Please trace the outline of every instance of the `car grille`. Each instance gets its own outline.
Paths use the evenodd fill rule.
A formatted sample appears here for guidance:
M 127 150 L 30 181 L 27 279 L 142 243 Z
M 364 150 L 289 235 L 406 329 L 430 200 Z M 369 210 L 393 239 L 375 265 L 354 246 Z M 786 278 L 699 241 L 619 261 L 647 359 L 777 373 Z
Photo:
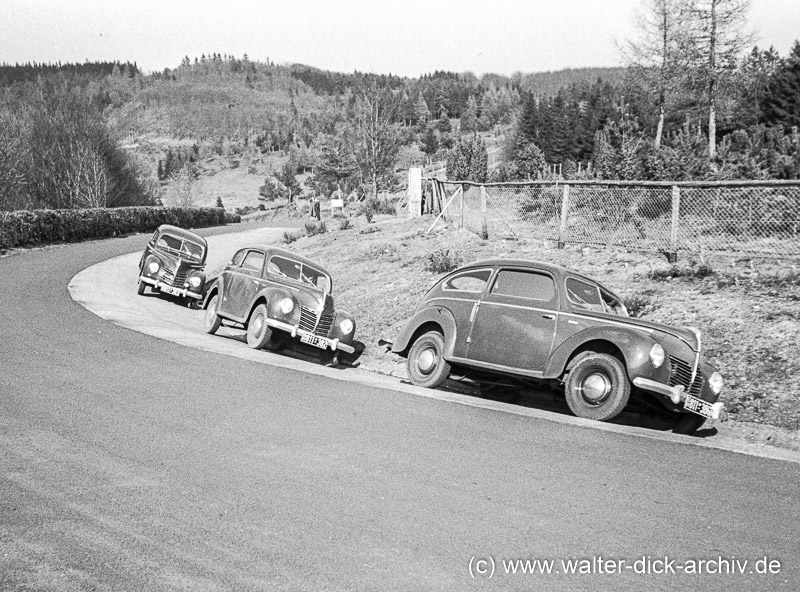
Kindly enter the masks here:
M 318 321 L 315 311 L 301 305 L 299 328 L 319 336 L 327 336 L 333 323 L 333 315 L 328 315 L 322 314 Z
M 186 280 L 186 270 L 178 270 L 177 274 L 172 270 L 166 269 L 161 279 L 162 282 L 168 285 L 176 287 L 183 288 L 184 284 Z
M 703 376 L 702 371 L 698 368 L 697 373 L 693 382 L 691 381 L 692 367 L 687 363 L 670 355 L 670 373 L 669 386 L 675 386 L 679 385 L 683 386 L 686 392 L 691 395 L 698 397 L 700 394 L 703 381 Z

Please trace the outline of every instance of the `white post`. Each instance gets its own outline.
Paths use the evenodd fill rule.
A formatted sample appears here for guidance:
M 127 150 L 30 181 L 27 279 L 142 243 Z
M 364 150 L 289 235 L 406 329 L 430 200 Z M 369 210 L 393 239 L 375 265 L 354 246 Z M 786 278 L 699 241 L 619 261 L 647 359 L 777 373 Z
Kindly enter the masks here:
M 422 188 L 422 169 L 415 167 L 411 167 L 408 172 L 409 217 L 412 218 L 421 216 Z

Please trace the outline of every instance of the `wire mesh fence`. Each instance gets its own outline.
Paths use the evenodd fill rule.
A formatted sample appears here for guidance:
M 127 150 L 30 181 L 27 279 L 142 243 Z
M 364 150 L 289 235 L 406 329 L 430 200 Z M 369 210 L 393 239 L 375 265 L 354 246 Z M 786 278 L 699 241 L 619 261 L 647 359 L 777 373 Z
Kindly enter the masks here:
M 448 214 L 457 219 L 461 225 L 487 238 L 503 237 L 532 238 L 568 243 L 622 246 L 636 250 L 665 252 L 674 258 L 681 254 L 718 251 L 768 257 L 800 257 L 800 181 L 745 182 L 735 183 L 654 183 L 575 181 L 484 184 L 437 181 L 446 195 L 453 195 L 460 187 L 464 193 L 450 206 Z

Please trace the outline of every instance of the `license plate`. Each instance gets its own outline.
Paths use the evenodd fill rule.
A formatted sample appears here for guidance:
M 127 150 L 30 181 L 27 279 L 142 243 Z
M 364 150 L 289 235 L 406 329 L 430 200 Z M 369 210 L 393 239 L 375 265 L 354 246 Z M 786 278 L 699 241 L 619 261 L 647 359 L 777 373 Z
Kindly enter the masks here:
M 175 295 L 179 295 L 180 292 L 179 289 L 173 287 L 162 285 L 159 289 L 163 292 L 168 294 Z
M 327 340 L 319 336 L 308 334 L 305 335 L 302 335 L 300 339 L 302 343 L 308 344 L 321 349 L 327 349 Z
M 691 395 L 687 395 L 685 400 L 684 407 L 687 410 L 708 418 L 712 418 L 713 411 L 712 408 L 712 404 Z

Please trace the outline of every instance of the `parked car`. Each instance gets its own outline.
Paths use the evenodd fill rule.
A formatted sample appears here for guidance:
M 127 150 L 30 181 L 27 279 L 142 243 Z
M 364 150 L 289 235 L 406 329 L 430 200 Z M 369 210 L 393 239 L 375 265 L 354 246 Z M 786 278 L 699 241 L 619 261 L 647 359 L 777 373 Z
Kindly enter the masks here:
M 413 384 L 433 388 L 442 384 L 454 368 L 461 373 L 511 376 L 560 383 L 570 410 L 579 417 L 605 421 L 616 417 L 628 404 L 632 394 L 637 405 L 678 433 L 692 433 L 709 418 L 718 418 L 724 404 L 718 401 L 724 383 L 721 375 L 703 359 L 700 330 L 689 328 L 679 328 L 629 317 L 621 299 L 597 281 L 560 266 L 518 259 L 489 259 L 463 266 L 437 282 L 426 294 L 393 343 L 392 351 L 407 358 L 407 373 Z
M 189 303 L 201 302 L 206 278 L 204 271 L 207 253 L 207 243 L 204 238 L 194 233 L 175 226 L 165 224 L 160 226 L 155 232 L 145 249 L 139 263 L 138 295 L 143 295 L 148 286 L 154 291 L 188 299 Z
M 205 309 L 204 326 L 206 333 L 215 333 L 224 321 L 244 327 L 247 332 L 247 344 L 254 349 L 267 349 L 275 351 L 291 340 L 316 348 L 331 357 L 328 361 L 336 364 L 340 352 L 355 353 L 353 343 L 356 325 L 354 318 L 346 312 L 335 310 L 332 294 L 333 284 L 330 274 L 320 265 L 296 253 L 270 245 L 254 245 L 239 250 L 216 281 L 209 288 L 203 305 Z

